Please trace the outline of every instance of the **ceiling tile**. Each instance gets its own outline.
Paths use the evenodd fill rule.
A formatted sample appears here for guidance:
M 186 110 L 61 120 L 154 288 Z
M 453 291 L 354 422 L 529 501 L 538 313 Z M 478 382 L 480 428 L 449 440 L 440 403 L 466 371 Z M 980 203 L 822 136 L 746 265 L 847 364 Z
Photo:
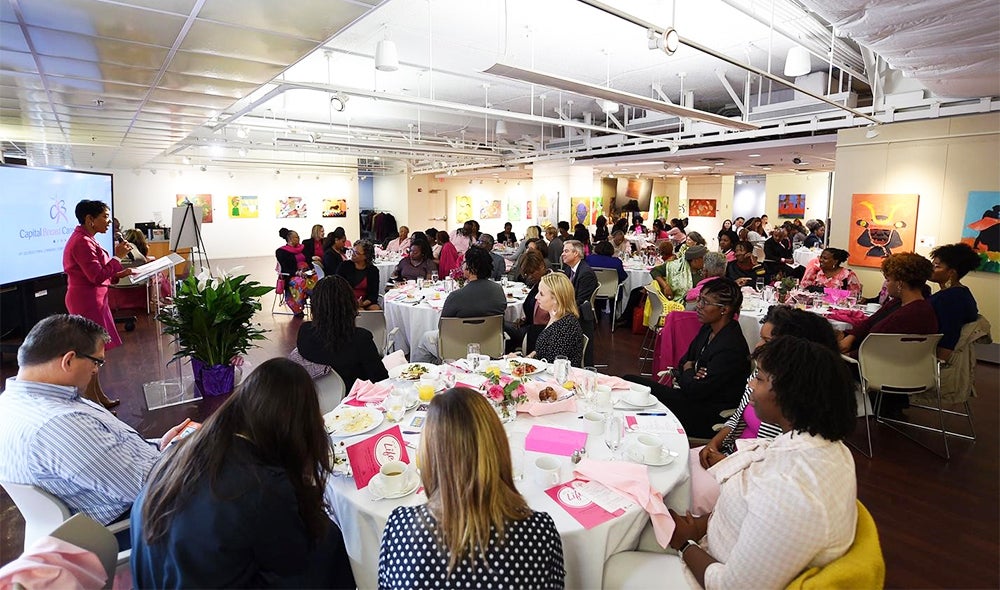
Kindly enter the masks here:
M 22 52 L 30 52 L 20 28 L 16 23 L 0 23 L 0 49 L 10 50 Z
M 158 70 L 162 65 L 169 51 L 169 47 L 160 47 L 83 35 L 59 31 L 30 27 L 28 32 L 37 53 L 57 57 L 62 57 Z
M 197 0 L 115 0 L 116 3 L 131 6 L 175 13 L 176 14 L 189 15 Z
M 64 58 L 46 57 L 39 57 L 46 76 L 58 76 L 63 79 L 54 82 L 71 86 L 99 90 L 102 86 L 83 83 L 86 82 L 114 82 L 146 86 L 151 85 L 157 72 L 151 69 L 126 67 Z
M 281 9 L 275 10 L 275 0 L 207 0 L 198 15 L 198 19 L 206 19 L 290 35 L 318 42 L 327 40 L 344 27 L 371 9 L 354 1 L 334 0 L 319 2 L 312 0 L 285 0 L 280 3 Z M 379 2 L 371 1 L 373 6 Z
M 157 101 L 152 98 L 144 107 L 141 115 L 145 114 L 178 115 L 199 119 L 199 124 L 212 117 L 218 113 L 216 109 L 191 105 L 184 105 Z
M 21 3 L 25 24 L 81 34 L 168 47 L 173 45 L 185 21 L 184 17 L 92 0 L 48 0 Z
M 201 93 L 222 96 L 227 96 L 235 100 L 248 95 L 260 86 L 254 83 L 180 74 L 173 72 L 165 72 L 158 85 L 159 88 Z
M 182 50 L 251 60 L 281 65 L 294 63 L 317 47 L 317 42 L 258 31 L 248 31 L 244 28 L 198 20 L 193 25 L 180 46 Z
M 200 106 L 218 110 L 224 109 L 234 101 L 228 97 L 221 97 L 197 93 L 176 91 L 161 89 L 154 89 L 150 95 L 150 99 L 164 102 L 168 102 L 186 105 Z
M 271 80 L 284 70 L 284 66 L 251 61 L 240 59 L 178 51 L 168 66 L 168 70 L 173 72 L 192 75 L 235 80 L 259 84 L 263 84 Z

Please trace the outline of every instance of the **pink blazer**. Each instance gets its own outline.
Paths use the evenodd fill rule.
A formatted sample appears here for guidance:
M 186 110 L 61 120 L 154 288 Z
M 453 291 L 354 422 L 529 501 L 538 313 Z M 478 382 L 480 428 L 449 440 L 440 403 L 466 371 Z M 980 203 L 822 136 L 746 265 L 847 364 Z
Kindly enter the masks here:
M 108 289 L 116 274 L 123 269 L 122 264 L 107 253 L 98 243 L 82 226 L 78 226 L 71 235 L 64 249 L 63 265 L 67 278 L 68 286 L 65 301 L 69 313 L 83 316 L 101 325 L 110 334 L 111 340 L 106 346 L 106 351 L 122 344 L 110 309 Z

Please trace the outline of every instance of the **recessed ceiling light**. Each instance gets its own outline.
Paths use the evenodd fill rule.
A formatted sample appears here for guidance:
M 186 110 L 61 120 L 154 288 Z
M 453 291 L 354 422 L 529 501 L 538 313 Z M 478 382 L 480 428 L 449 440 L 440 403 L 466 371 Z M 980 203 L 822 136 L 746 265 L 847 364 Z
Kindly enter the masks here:
M 751 158 L 755 158 L 760 157 L 760 154 L 756 154 L 756 153 L 754 154 L 748 154 L 747 158 L 748 157 Z

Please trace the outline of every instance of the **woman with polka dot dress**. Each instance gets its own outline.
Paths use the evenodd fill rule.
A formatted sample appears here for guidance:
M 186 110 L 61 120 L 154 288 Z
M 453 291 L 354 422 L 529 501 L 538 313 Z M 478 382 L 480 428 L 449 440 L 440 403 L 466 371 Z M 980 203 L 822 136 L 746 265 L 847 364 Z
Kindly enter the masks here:
M 391 513 L 382 537 L 378 576 L 380 588 L 563 588 L 565 574 L 561 541 L 553 520 L 546 512 L 533 512 L 515 488 L 507 436 L 493 408 L 481 394 L 468 388 L 454 388 L 432 398 L 417 458 L 428 499 L 427 505 L 398 507 Z

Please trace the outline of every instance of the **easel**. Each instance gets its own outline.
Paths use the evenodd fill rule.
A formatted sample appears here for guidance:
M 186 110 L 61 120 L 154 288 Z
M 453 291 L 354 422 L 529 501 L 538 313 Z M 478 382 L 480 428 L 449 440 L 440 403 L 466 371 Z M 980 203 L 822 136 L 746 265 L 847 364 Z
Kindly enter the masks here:
M 195 262 L 199 263 L 197 268 L 211 268 L 210 263 L 200 229 L 203 212 L 202 207 L 196 207 L 187 199 L 182 206 L 173 209 L 171 240 L 170 250 L 177 254 L 178 248 L 191 247 L 191 267 L 189 273 L 195 270 Z M 186 235 L 184 229 L 190 225 L 192 230 Z

